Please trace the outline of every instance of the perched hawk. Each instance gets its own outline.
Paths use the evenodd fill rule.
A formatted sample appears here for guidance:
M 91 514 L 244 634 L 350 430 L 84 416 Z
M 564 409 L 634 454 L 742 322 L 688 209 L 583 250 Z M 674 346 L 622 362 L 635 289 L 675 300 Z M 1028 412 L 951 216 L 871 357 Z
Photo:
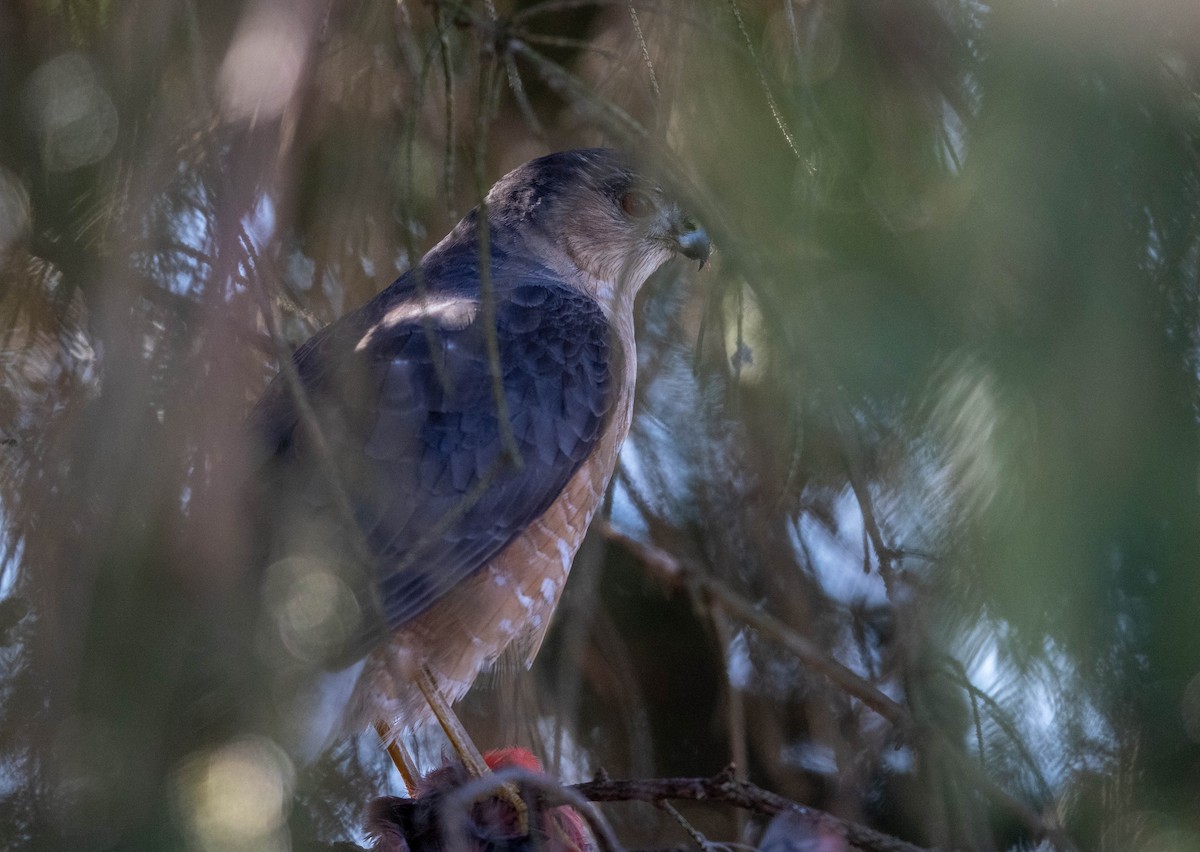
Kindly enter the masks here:
M 294 364 L 358 529 L 349 537 L 316 442 L 282 376 L 271 385 L 255 411 L 252 423 L 268 448 L 267 477 L 277 496 L 266 595 L 289 647 L 300 657 L 324 658 L 318 704 L 325 722 L 307 733 L 310 747 L 381 718 L 403 728 L 425 720 L 429 709 L 405 673 L 423 664 L 449 702 L 462 697 L 480 671 L 512 643 L 530 661 L 537 652 L 584 534 L 602 499 L 630 424 L 635 382 L 634 299 L 645 280 L 676 253 L 704 262 L 710 250 L 707 236 L 665 194 L 613 150 L 591 149 L 553 153 L 513 170 L 491 188 L 482 210 L 473 210 L 410 271 L 366 304 L 318 333 L 295 353 Z

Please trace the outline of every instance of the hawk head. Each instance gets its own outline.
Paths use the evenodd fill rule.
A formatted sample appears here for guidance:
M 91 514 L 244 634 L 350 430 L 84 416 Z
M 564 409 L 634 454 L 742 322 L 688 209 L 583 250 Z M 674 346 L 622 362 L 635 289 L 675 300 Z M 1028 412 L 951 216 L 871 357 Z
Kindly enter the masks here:
M 705 263 L 711 250 L 707 235 L 656 182 L 640 174 L 626 156 L 612 149 L 595 148 L 558 152 L 534 160 L 511 172 L 494 185 L 487 198 L 488 218 L 494 232 L 518 239 L 565 278 L 588 291 L 610 310 L 618 303 L 629 304 L 647 278 L 677 253 Z

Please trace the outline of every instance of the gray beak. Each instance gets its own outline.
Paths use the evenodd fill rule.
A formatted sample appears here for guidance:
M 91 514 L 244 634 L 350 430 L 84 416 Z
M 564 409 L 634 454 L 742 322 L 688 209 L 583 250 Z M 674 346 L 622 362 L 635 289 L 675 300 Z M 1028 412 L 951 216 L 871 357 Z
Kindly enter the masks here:
M 680 230 L 675 236 L 679 252 L 686 257 L 699 261 L 701 268 L 706 264 L 710 256 L 712 248 L 709 238 L 704 229 L 690 219 L 685 217 Z

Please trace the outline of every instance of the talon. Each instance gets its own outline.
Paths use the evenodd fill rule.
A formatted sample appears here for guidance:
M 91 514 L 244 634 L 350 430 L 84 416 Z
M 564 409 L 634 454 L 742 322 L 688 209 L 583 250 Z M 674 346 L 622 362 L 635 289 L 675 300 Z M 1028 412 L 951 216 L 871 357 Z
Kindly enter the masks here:
M 524 838 L 530 835 L 529 809 L 516 784 L 512 782 L 506 782 L 498 786 L 473 802 L 473 809 L 484 809 L 485 815 L 489 807 L 511 808 L 512 812 L 493 821 L 504 827 L 504 834 L 513 838 Z M 479 821 L 487 826 L 494 822 L 485 817 Z
M 530 804 L 524 799 L 516 782 L 498 783 L 470 802 L 456 801 L 455 807 L 468 806 L 475 838 L 484 844 L 481 848 L 503 849 L 532 847 L 550 852 L 579 852 L 598 848 L 595 839 L 584 818 L 570 806 L 541 807 L 537 798 Z M 460 762 L 449 762 L 419 779 L 416 794 L 408 799 L 385 797 L 374 801 L 369 809 L 368 832 L 377 837 L 397 840 L 392 846 L 379 846 L 388 849 L 410 849 L 441 848 L 441 810 L 448 805 L 445 797 L 473 780 Z M 489 772 L 513 768 L 542 774 L 541 762 L 528 749 L 513 747 L 488 752 L 482 758 Z M 530 810 L 535 807 L 541 808 L 535 813 Z

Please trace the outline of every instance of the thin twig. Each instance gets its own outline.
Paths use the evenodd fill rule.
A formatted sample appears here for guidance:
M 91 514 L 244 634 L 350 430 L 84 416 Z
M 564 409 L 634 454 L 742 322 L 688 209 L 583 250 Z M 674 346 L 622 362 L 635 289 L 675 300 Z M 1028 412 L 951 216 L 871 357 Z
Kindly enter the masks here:
M 1054 797 L 1051 789 L 1031 751 L 1011 720 L 1009 715 L 994 698 L 972 683 L 961 661 L 946 654 L 947 662 L 951 669 L 950 677 L 971 696 L 973 707 L 980 702 L 990 711 L 989 715 L 992 720 L 1008 738 L 1036 779 L 1040 795 L 1048 800 Z
M 734 632 L 727 613 L 721 607 L 710 603 L 708 609 L 709 617 L 713 624 L 722 650 L 723 679 L 728 705 L 727 721 L 730 746 L 730 764 L 734 769 L 735 780 L 748 781 L 749 752 L 747 738 L 745 697 L 741 688 L 733 682 L 731 649 L 734 641 Z M 736 815 L 737 836 L 744 837 L 745 815 L 740 809 Z
M 880 574 L 890 598 L 894 599 L 894 564 L 897 551 L 886 542 L 874 508 L 858 438 L 859 434 L 857 424 L 846 401 L 839 392 L 832 394 L 832 417 L 841 434 L 847 438 L 841 444 L 845 473 L 860 509 L 865 532 L 875 550 Z
M 676 807 L 665 799 L 655 804 L 671 816 L 701 849 L 707 852 L 712 849 L 712 845 L 705 836 L 688 821 L 679 811 Z
M 433 48 L 425 52 L 408 115 L 401 134 L 404 166 L 402 177 L 405 190 L 398 194 L 401 218 L 404 224 L 401 233 L 414 288 L 421 302 L 426 299 L 426 283 L 420 262 L 421 258 L 409 223 L 412 218 L 407 199 L 413 194 L 415 168 L 414 157 L 417 119 L 419 115 L 425 88 L 433 63 Z M 439 337 L 432 319 L 427 313 L 423 313 L 421 322 L 423 333 L 431 355 L 431 361 L 443 392 L 448 393 L 452 390 L 452 378 L 447 369 Z M 447 211 L 453 216 L 453 203 L 451 197 L 446 197 Z
M 768 81 L 743 19 L 740 8 L 735 0 L 729 0 L 729 4 L 745 43 L 767 101 L 768 106 L 777 126 L 797 160 L 803 160 L 802 156 L 793 134 L 788 126 L 772 92 Z
M 606 536 L 628 548 L 646 564 L 656 568 L 662 575 L 675 582 L 685 581 L 696 586 L 726 612 L 774 639 L 792 653 L 809 668 L 825 676 L 840 688 L 903 730 L 914 726 L 905 708 L 883 693 L 878 688 L 826 654 L 814 643 L 718 582 L 690 568 L 668 553 L 617 531 L 610 526 L 602 523 L 601 528 Z
M 922 852 L 922 848 L 856 823 L 840 819 L 824 811 L 803 805 L 749 783 L 736 781 L 731 768 L 710 778 L 671 778 L 636 780 L 618 780 L 602 778 L 570 787 L 586 799 L 595 802 L 645 802 L 658 805 L 669 800 L 724 802 L 759 814 L 771 816 L 788 811 L 812 826 L 845 838 L 851 845 L 873 852 Z
M 436 25 L 444 84 L 446 123 L 446 133 L 444 159 L 444 192 L 448 215 L 451 221 L 458 219 L 454 207 L 454 173 L 455 119 L 456 106 L 453 68 L 450 57 L 450 45 L 448 33 L 448 22 L 443 8 L 440 4 L 436 6 Z
M 627 112 L 606 99 L 600 97 L 588 86 L 558 64 L 550 60 L 521 40 L 513 39 L 508 43 L 508 49 L 527 60 L 546 84 L 569 102 L 577 105 L 582 103 L 593 105 L 597 111 L 597 116 L 607 128 L 627 144 L 645 141 L 649 136 L 648 131 Z
M 621 59 L 621 54 L 617 51 L 595 45 L 592 41 L 585 39 L 522 31 L 513 32 L 513 36 L 526 43 L 552 47 L 566 48 L 594 54 L 613 60 Z
M 508 83 L 518 107 L 530 129 L 531 133 L 540 141 L 545 141 L 546 135 L 529 99 L 515 62 L 508 52 L 503 55 Z
M 734 683 L 731 673 L 732 666 L 731 649 L 734 639 L 734 632 L 729 622 L 728 614 L 719 606 L 709 606 L 709 613 L 722 649 L 722 657 L 724 665 L 724 681 L 729 705 L 728 714 L 731 765 L 735 766 L 735 777 L 740 781 L 747 780 L 745 773 L 749 758 L 746 738 L 745 715 L 745 703 L 741 688 Z
M 902 736 L 919 736 L 953 764 L 953 768 L 1002 808 L 1015 816 L 1037 837 L 1049 837 L 1060 849 L 1073 849 L 1074 845 L 1059 826 L 1049 822 L 1030 807 L 999 786 L 972 760 L 963 755 L 960 749 L 937 730 L 920 727 L 905 707 L 884 694 L 872 684 L 827 655 L 812 642 L 720 583 L 706 576 L 670 553 L 621 533 L 602 521 L 597 528 L 610 539 L 620 544 L 670 582 L 699 588 L 731 615 L 773 639 L 789 651 L 807 667 L 825 676 L 837 686 L 869 707 L 897 727 Z
M 904 707 L 886 695 L 871 683 L 827 655 L 817 645 L 714 580 L 706 578 L 701 583 L 706 593 L 722 606 L 728 613 L 774 639 L 809 668 L 825 676 L 840 688 L 903 730 L 913 729 L 914 724 Z
M 494 54 L 481 70 L 480 89 L 481 108 L 475 156 L 476 191 L 479 197 L 476 234 L 478 246 L 479 280 L 481 295 L 481 326 L 484 331 L 493 395 L 502 442 L 510 462 L 519 469 L 524 463 L 512 428 L 503 381 L 504 372 L 500 354 L 496 320 L 496 299 L 491 273 L 490 223 L 488 217 L 486 168 L 487 133 L 499 98 L 500 84 L 496 59 Z
M 542 14 L 565 11 L 592 6 L 614 6 L 627 0 L 546 0 L 543 2 L 534 4 L 516 13 L 513 17 L 514 22 L 524 20 Z
M 280 370 L 297 414 L 303 432 L 312 442 L 319 472 L 330 492 L 337 512 L 344 528 L 348 531 L 349 544 L 357 561 L 364 566 L 372 566 L 374 561 L 367 549 L 332 452 L 293 359 L 293 353 L 275 321 L 273 306 L 258 268 L 257 258 L 252 241 L 240 224 L 237 233 L 247 264 L 253 291 L 257 297 L 264 324 L 275 348 Z
M 648 71 L 650 84 L 655 97 L 660 98 L 661 94 L 653 62 L 651 58 L 646 39 L 633 0 L 630 0 L 628 8 L 632 24 L 638 39 L 643 59 Z

